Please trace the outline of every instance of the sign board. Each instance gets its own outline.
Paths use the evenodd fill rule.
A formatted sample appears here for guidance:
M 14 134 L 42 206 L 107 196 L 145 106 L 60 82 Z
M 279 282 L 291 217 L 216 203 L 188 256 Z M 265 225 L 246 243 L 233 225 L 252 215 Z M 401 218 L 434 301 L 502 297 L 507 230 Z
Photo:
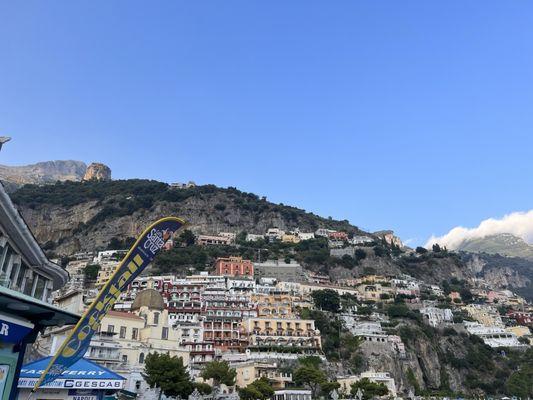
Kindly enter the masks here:
M 0 342 L 17 343 L 21 342 L 23 338 L 31 332 L 32 328 L 27 326 L 21 325 L 10 320 L 1 315 L 0 320 Z
M 56 379 L 55 381 L 49 382 L 42 386 L 42 388 L 64 388 L 68 389 L 72 388 L 81 389 L 119 390 L 122 389 L 124 384 L 124 380 L 102 379 Z M 18 388 L 33 388 L 37 382 L 39 378 L 20 378 L 18 382 Z
M 85 390 L 73 389 L 69 389 L 68 392 L 68 400 L 99 400 L 99 396 L 97 391 L 95 390 Z

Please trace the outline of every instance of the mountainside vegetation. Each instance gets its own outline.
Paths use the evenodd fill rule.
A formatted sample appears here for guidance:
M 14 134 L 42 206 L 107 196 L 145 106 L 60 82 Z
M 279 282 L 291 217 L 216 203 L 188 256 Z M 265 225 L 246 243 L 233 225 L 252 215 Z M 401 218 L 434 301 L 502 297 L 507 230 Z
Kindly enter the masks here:
M 12 194 L 12 198 L 31 227 L 39 241 L 48 249 L 63 255 L 75 252 L 105 249 L 113 237 L 122 240 L 129 237 L 135 237 L 146 225 L 163 216 L 174 215 L 184 218 L 189 224 L 189 228 L 196 233 L 214 234 L 222 231 L 235 232 L 264 233 L 270 226 L 286 230 L 299 228 L 303 231 L 313 231 L 321 227 L 345 231 L 354 234 L 362 234 L 361 230 L 346 221 L 337 221 L 330 218 L 324 218 L 294 207 L 269 202 L 266 198 L 232 188 L 220 188 L 213 185 L 206 185 L 180 189 L 173 188 L 168 184 L 151 180 L 131 179 L 108 181 L 60 182 L 50 185 L 25 185 Z
M 533 348 L 519 350 L 506 348 L 495 349 L 485 345 L 482 339 L 473 335 L 468 335 L 460 323 L 464 316 L 456 310 L 454 318 L 458 323 L 438 328 L 433 328 L 427 324 L 419 311 L 412 307 L 401 298 L 397 298 L 390 304 L 376 303 L 364 304 L 348 296 L 339 296 L 329 304 L 336 304 L 339 300 L 344 307 L 356 305 L 360 314 L 363 309 L 367 309 L 369 314 L 375 311 L 386 314 L 389 320 L 381 323 L 386 334 L 399 336 L 405 345 L 405 356 L 399 357 L 386 343 L 380 346 L 373 342 L 364 341 L 350 334 L 339 317 L 339 311 L 302 310 L 302 317 L 314 319 L 317 327 L 323 335 L 324 352 L 330 362 L 336 362 L 339 374 L 354 374 L 371 369 L 388 371 L 395 377 L 396 383 L 401 389 L 413 389 L 417 396 L 473 397 L 479 395 L 499 395 L 507 393 L 519 394 L 524 398 L 533 394 L 532 380 L 533 366 Z M 332 297 L 331 293 L 316 294 L 312 297 L 323 299 Z M 439 303 L 439 307 L 450 307 L 445 303 Z M 461 286 L 460 281 L 453 284 Z
M 391 275 L 405 273 L 433 284 L 440 284 L 454 277 L 466 281 L 476 276 L 490 278 L 496 287 L 513 289 L 530 298 L 533 265 L 526 260 L 484 255 L 473 262 L 475 255 L 461 256 L 438 246 L 430 251 L 420 248 L 414 253 L 405 252 L 352 225 L 346 220 L 340 221 L 322 217 L 291 206 L 271 203 L 265 198 L 230 187 L 224 188 L 208 185 L 179 189 L 158 181 L 138 179 L 129 180 L 64 182 L 46 185 L 24 185 L 11 195 L 36 237 L 50 256 L 66 257 L 76 252 L 128 248 L 145 227 L 162 216 L 174 215 L 182 217 L 189 223 L 185 235 L 178 239 L 178 246 L 158 256 L 151 272 L 174 273 L 204 270 L 211 267 L 217 257 L 235 255 L 256 261 L 269 259 L 294 260 L 313 272 L 329 276 L 333 279 L 347 278 L 372 273 Z M 375 240 L 358 247 L 353 256 L 331 257 L 326 238 L 316 238 L 295 244 L 260 240 L 253 242 L 245 242 L 246 233 L 264 234 L 271 226 L 286 230 L 298 228 L 304 232 L 312 232 L 319 228 L 327 228 L 347 232 L 350 237 L 354 235 L 368 235 Z M 197 246 L 194 241 L 194 234 L 215 234 L 222 231 L 237 233 L 236 246 Z

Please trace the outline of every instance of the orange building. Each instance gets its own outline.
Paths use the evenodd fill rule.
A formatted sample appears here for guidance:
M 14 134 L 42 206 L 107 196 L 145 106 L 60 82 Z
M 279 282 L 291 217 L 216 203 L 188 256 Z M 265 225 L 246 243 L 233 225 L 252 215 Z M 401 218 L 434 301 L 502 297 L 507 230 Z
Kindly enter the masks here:
M 251 277 L 253 278 L 254 274 L 254 270 L 253 263 L 249 260 L 243 260 L 242 257 L 230 257 L 226 258 L 218 258 L 215 263 L 215 274 L 223 276 L 240 276 Z

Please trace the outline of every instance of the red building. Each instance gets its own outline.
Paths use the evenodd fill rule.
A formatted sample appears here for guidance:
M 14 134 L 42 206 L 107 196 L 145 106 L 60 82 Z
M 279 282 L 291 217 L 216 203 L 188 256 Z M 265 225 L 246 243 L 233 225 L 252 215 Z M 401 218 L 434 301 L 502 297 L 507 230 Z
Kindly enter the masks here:
M 254 269 L 253 264 L 251 260 L 243 260 L 242 257 L 230 257 L 226 258 L 218 258 L 215 263 L 215 274 L 223 276 L 242 276 L 249 277 L 253 278 L 254 273 Z
M 348 236 L 347 233 L 338 231 L 334 231 L 336 232 L 329 232 L 328 235 L 329 239 L 334 240 L 340 240 L 344 241 L 348 240 Z
M 528 312 L 510 310 L 506 313 L 508 317 L 516 320 L 520 325 L 533 326 L 533 314 Z

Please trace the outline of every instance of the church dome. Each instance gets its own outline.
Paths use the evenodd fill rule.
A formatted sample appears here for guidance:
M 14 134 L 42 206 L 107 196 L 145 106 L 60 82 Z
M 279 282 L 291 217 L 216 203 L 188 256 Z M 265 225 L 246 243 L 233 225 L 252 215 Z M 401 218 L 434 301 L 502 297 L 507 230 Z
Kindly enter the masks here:
M 146 307 L 149 309 L 157 310 L 161 311 L 164 310 L 164 301 L 162 296 L 157 290 L 153 289 L 145 289 L 137 294 L 131 307 L 131 311 L 137 311 L 142 307 Z

